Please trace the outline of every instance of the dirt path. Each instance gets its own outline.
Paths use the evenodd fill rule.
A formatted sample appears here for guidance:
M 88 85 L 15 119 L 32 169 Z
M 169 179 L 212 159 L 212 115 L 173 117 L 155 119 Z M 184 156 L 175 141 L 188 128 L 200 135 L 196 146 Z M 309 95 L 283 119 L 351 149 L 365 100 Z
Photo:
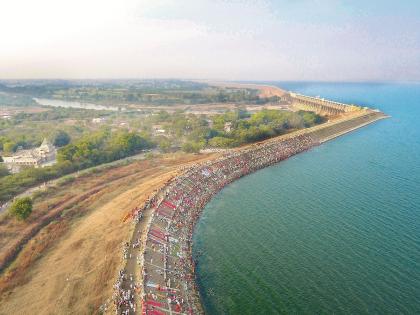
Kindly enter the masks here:
M 126 257 L 121 265 L 121 270 L 125 270 L 124 271 L 128 277 L 121 286 L 125 289 L 129 289 L 134 290 L 134 284 L 137 284 L 139 287 L 142 286 L 142 278 L 140 273 L 142 262 L 138 260 L 144 249 L 147 232 L 147 227 L 153 215 L 153 209 L 149 208 L 143 213 L 143 217 L 138 223 L 134 221 L 132 223 L 132 230 L 130 240 L 128 241 L 129 247 Z M 173 171 L 160 176 L 159 180 L 148 182 L 153 190 L 153 191 L 158 189 L 168 180 L 177 173 Z M 106 304 L 107 312 L 105 313 L 114 314 L 115 312 L 115 308 L 109 302 Z M 136 309 L 140 310 L 141 306 L 136 294 L 135 304 L 137 305 Z M 137 248 L 132 246 L 137 243 L 141 244 Z M 121 255 L 123 258 L 123 253 L 121 250 Z
M 128 289 L 134 289 L 132 284 L 136 284 L 138 288 L 143 286 L 141 273 L 140 272 L 143 262 L 143 261 L 138 259 L 142 257 L 141 253 L 144 251 L 145 241 L 146 241 L 147 227 L 150 221 L 153 214 L 153 209 L 149 207 L 143 214 L 143 216 L 139 223 L 134 224 L 134 228 L 131 239 L 129 244 L 130 246 L 127 256 L 126 264 L 124 270 L 128 277 L 121 287 L 127 290 Z M 141 303 L 138 299 L 139 294 L 135 294 L 135 302 L 136 308 L 139 312 L 141 308 Z M 109 314 L 115 314 L 115 307 L 108 307 Z M 141 243 L 139 247 L 134 247 L 132 246 L 137 243 Z M 160 188 L 160 185 L 155 187 Z M 134 314 L 133 312 L 129 314 Z

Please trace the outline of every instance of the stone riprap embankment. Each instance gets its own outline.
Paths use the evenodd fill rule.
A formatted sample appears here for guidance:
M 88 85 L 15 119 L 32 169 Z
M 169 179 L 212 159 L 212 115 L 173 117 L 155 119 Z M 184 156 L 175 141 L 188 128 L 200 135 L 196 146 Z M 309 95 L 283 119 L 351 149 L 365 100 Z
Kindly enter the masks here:
M 321 143 L 375 121 L 387 117 L 380 112 L 365 110 L 348 117 L 320 125 L 229 152 L 214 160 L 182 170 L 182 174 L 176 177 L 159 190 L 139 211 L 139 220 L 143 209 L 150 208 L 154 211 L 147 228 L 145 239 L 133 239 L 131 244 L 127 244 L 126 259 L 136 259 L 140 269 L 141 281 L 135 282 L 135 276 L 121 270 L 114 298 L 119 314 L 130 314 L 139 313 L 141 308 L 142 314 L 204 314 L 202 308 L 194 274 L 195 265 L 192 256 L 192 236 L 195 225 L 205 204 L 226 185 L 239 178 L 262 168 L 272 165 L 298 153 L 305 151 Z M 139 257 L 131 257 L 130 249 L 138 246 L 143 241 L 143 251 Z

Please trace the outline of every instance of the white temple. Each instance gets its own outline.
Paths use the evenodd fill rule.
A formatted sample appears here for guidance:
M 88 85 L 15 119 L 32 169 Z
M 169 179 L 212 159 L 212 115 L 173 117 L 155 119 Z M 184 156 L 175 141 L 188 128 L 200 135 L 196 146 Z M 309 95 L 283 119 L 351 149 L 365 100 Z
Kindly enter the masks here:
M 43 142 L 38 148 L 27 150 L 19 150 L 12 156 L 4 156 L 3 160 L 7 168 L 13 172 L 18 172 L 23 167 L 40 167 L 53 164 L 55 163 L 57 150 L 48 140 L 44 138 Z

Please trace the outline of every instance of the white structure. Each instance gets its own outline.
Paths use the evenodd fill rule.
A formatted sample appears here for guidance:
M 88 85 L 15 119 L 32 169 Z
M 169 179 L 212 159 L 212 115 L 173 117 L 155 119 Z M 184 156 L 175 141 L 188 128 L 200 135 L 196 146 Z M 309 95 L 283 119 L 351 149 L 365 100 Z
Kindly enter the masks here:
M 152 128 L 155 135 L 162 135 L 166 133 L 166 130 L 162 128 L 164 127 L 161 125 L 153 125 Z
M 11 119 L 12 116 L 6 113 L 1 113 L 0 116 L 2 119 Z
M 3 160 L 7 168 L 13 172 L 19 172 L 22 167 L 37 167 L 54 164 L 55 163 L 56 155 L 57 151 L 55 147 L 45 139 L 44 139 L 42 143 L 39 148 L 28 150 L 20 150 L 16 152 L 13 156 L 4 156 Z
M 107 120 L 103 117 L 98 117 L 100 118 L 94 118 L 92 119 L 92 123 L 98 124 L 101 123 L 105 122 Z
M 232 122 L 226 122 L 224 125 L 224 131 L 228 133 L 232 131 Z

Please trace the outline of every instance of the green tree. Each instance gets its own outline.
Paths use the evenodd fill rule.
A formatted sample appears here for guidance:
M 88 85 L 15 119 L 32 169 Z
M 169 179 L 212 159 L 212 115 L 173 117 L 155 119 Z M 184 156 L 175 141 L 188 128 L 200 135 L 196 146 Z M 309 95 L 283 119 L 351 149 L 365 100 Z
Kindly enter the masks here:
M 164 152 L 169 152 L 169 151 L 171 147 L 171 142 L 168 138 L 164 137 L 160 137 L 157 141 L 158 146 L 161 151 Z
M 209 144 L 211 147 L 224 148 L 230 147 L 234 146 L 235 142 L 235 140 L 233 139 L 222 137 L 217 136 L 209 140 Z
M 200 143 L 194 142 L 187 142 L 183 144 L 182 149 L 184 152 L 191 153 L 198 153 L 202 147 Z
M 0 164 L 0 178 L 11 174 L 9 172 L 8 170 L 4 165 Z M 0 158 L 0 162 L 2 160 L 1 156 Z
M 4 143 L 3 144 L 3 150 L 6 152 L 11 153 L 15 151 L 17 146 L 16 143 L 10 142 L 6 142 Z
M 61 130 L 60 129 L 54 137 L 53 144 L 58 147 L 62 147 L 70 143 L 71 139 L 69 135 L 65 132 Z
M 168 120 L 171 116 L 168 112 L 164 111 L 160 111 L 157 113 L 156 120 L 159 121 L 164 121 Z
M 27 197 L 22 197 L 24 198 L 17 198 L 12 204 L 9 210 L 10 213 L 19 220 L 25 220 L 32 212 L 32 202 L 31 198 Z
M 310 127 L 314 125 L 322 123 L 324 121 L 323 117 L 313 112 L 303 111 L 299 111 L 298 114 L 302 117 L 303 121 L 305 127 Z

